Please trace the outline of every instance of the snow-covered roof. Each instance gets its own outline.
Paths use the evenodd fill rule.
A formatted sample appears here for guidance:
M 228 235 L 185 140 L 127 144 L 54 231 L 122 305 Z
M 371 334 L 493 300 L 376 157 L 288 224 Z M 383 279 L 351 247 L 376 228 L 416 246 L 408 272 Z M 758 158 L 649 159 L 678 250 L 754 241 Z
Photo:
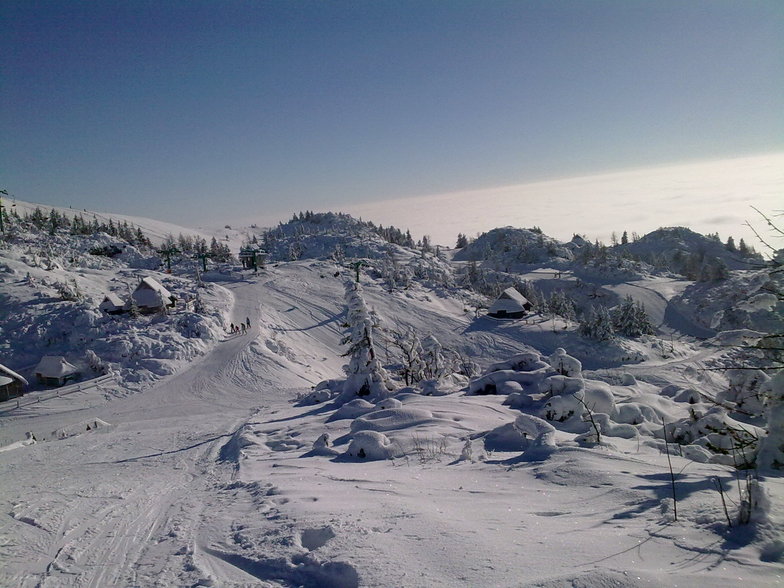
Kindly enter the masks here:
M 117 295 L 110 292 L 104 298 L 104 299 L 99 306 L 100 309 L 109 308 L 109 309 L 116 308 L 122 308 L 125 304 L 123 300 Z
M 76 373 L 78 372 L 78 368 L 70 363 L 62 356 L 44 356 L 40 361 L 35 370 L 35 374 L 40 374 L 44 377 L 49 377 L 58 378 Z
M 28 384 L 27 380 L 23 377 L 9 368 L 1 364 L 0 365 L 0 373 L 4 374 L 12 379 L 20 380 L 26 387 Z M 4 385 L 1 382 L 0 385 Z
M 149 307 L 153 308 L 158 307 L 162 304 L 167 304 L 173 299 L 173 295 L 163 286 L 159 282 L 153 278 L 148 276 L 143 278 L 132 295 L 137 304 L 142 307 Z
M 513 287 L 510 287 L 503 291 L 499 297 L 490 308 L 488 312 L 491 314 L 503 311 L 508 312 L 506 313 L 525 311 L 525 306 L 530 304 L 528 300 Z

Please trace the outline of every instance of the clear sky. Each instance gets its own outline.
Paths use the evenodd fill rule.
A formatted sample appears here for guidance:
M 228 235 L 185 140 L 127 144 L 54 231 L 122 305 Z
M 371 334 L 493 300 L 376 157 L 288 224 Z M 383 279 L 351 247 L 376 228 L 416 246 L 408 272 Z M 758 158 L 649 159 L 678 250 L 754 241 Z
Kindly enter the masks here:
M 784 2 L 743 0 L 489 1 L 280 1 L 184 0 L 65 1 L 1 0 L 0 5 L 0 185 L 22 200 L 148 216 L 191 225 L 278 211 L 336 208 L 341 204 L 479 188 L 675 162 L 784 151 Z

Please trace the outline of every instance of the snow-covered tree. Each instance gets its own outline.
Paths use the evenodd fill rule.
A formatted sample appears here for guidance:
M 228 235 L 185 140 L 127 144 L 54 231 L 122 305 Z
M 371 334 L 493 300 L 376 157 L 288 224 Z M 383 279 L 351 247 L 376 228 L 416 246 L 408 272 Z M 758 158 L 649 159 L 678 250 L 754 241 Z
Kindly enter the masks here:
M 423 339 L 422 344 L 422 359 L 424 363 L 424 374 L 427 379 L 437 379 L 445 375 L 450 372 L 449 363 L 444 354 L 444 349 L 436 337 L 431 334 Z
M 549 356 L 548 363 L 561 375 L 569 377 L 580 377 L 582 372 L 582 365 L 579 360 L 567 354 L 564 348 L 557 348 L 552 355 Z
M 355 282 L 345 282 L 345 295 L 347 310 L 346 328 L 349 330 L 341 342 L 349 347 L 344 356 L 350 357 L 349 365 L 343 366 L 347 376 L 341 396 L 342 401 L 347 401 L 356 396 L 367 396 L 377 401 L 388 396 L 393 387 L 388 374 L 380 362 L 375 348 L 374 337 L 377 324 L 365 303 L 362 286 Z
M 563 290 L 559 289 L 553 291 L 550 297 L 547 301 L 547 309 L 550 314 L 561 317 L 567 320 L 574 320 L 576 316 L 576 311 L 574 302 Z
M 613 326 L 616 332 L 628 337 L 638 337 L 645 334 L 653 334 L 655 331 L 645 310 L 644 306 L 640 302 L 635 303 L 631 296 L 627 295 L 623 301 L 614 311 L 612 315 Z
M 421 342 L 414 329 L 409 327 L 405 332 L 392 332 L 392 340 L 393 344 L 399 351 L 401 367 L 400 373 L 406 385 L 410 385 L 420 381 L 425 378 L 424 372 L 425 366 L 422 357 L 423 351 Z
M 93 351 L 88 349 L 85 353 L 85 359 L 89 367 L 95 372 L 99 374 L 106 374 L 108 371 L 108 367 L 102 359 Z
M 727 251 L 733 253 L 737 252 L 737 248 L 735 244 L 734 238 L 731 236 L 729 236 L 726 243 L 726 247 Z
M 197 290 L 194 298 L 193 305 L 193 312 L 200 315 L 206 313 L 206 308 L 198 290 Z
M 82 299 L 82 294 L 77 282 L 74 279 L 69 282 L 55 282 L 54 287 L 62 299 L 66 301 L 74 301 Z
M 600 341 L 609 340 L 613 338 L 614 334 L 613 320 L 608 310 L 603 305 L 597 308 L 592 306 L 589 310 L 587 314 L 580 323 L 579 330 L 583 336 Z
M 736 369 L 729 369 L 727 373 L 728 383 L 728 389 L 718 393 L 716 397 L 717 402 L 733 405 L 743 412 L 752 416 L 759 416 L 763 414 L 767 398 L 768 383 L 771 378 L 761 370 L 755 369 Z

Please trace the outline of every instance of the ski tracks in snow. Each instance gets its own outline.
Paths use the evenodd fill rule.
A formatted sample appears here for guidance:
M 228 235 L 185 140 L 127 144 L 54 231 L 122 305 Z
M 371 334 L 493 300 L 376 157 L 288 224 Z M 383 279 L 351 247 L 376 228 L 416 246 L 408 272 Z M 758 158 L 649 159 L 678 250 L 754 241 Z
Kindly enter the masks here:
M 322 561 L 312 553 L 331 538 L 329 530 L 300 528 L 279 512 L 284 500 L 273 486 L 238 483 L 236 465 L 221 459 L 221 450 L 266 402 L 268 394 L 284 397 L 279 383 L 270 381 L 269 359 L 253 348 L 261 337 L 292 305 L 306 309 L 306 316 L 291 317 L 287 340 L 305 336 L 302 348 L 313 348 L 313 338 L 326 338 L 314 347 L 325 349 L 338 335 L 338 328 L 307 330 L 311 320 L 315 326 L 337 322 L 338 312 L 309 300 L 305 288 L 293 300 L 285 290 L 254 282 L 233 284 L 235 322 L 251 318 L 250 333 L 229 339 L 188 368 L 146 391 L 90 411 L 112 425 L 108 430 L 84 432 L 64 440 L 42 442 L 23 450 L 3 454 L 3 487 L 0 504 L 7 514 L 0 526 L 0 555 L 9 565 L 0 570 L 0 585 L 27 587 L 73 587 L 205 585 L 237 586 L 293 584 L 307 586 L 357 586 L 357 572 L 347 563 Z M 280 547 L 271 555 L 244 555 L 240 547 L 251 540 Z M 266 450 L 279 451 L 302 447 L 299 443 L 271 438 Z M 240 521 L 261 517 L 263 524 L 254 540 Z M 86 415 L 77 411 L 61 415 L 61 425 Z M 232 529 L 224 529 L 227 520 L 234 521 Z

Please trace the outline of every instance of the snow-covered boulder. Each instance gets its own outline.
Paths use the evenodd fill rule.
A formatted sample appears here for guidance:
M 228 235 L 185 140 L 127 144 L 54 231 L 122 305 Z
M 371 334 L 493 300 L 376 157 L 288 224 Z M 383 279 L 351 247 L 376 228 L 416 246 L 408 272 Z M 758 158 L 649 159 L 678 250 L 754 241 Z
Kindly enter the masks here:
M 579 360 L 567 354 L 564 348 L 557 348 L 552 355 L 549 356 L 548 361 L 551 367 L 556 370 L 558 374 L 570 377 L 580 377 L 582 370 L 582 365 Z
M 628 439 L 633 439 L 639 435 L 638 429 L 632 425 L 628 424 L 620 424 L 611 419 L 609 415 L 602 413 L 592 414 L 593 422 L 590 427 L 593 428 L 594 422 L 599 428 L 602 435 L 612 437 L 618 437 Z
M 387 459 L 393 456 L 392 444 L 388 437 L 383 434 L 376 431 L 358 431 L 353 437 L 344 456 L 365 460 L 382 460 Z
M 505 395 L 518 394 L 522 394 L 523 390 L 522 386 L 519 382 L 515 381 L 505 381 L 498 385 L 497 390 L 498 394 Z
M 574 416 L 581 417 L 589 411 L 595 414 L 599 413 L 614 416 L 616 409 L 613 393 L 607 384 L 597 381 L 565 376 L 550 376 L 541 385 L 539 390 L 552 395 L 544 406 L 543 413 L 548 420 L 564 421 Z
M 543 414 L 548 421 L 556 421 L 563 422 L 577 415 L 582 415 L 584 408 L 577 395 L 582 396 L 582 391 L 579 391 L 574 394 L 562 395 L 554 396 L 547 400 L 543 409 Z
M 538 387 L 538 391 L 543 394 L 550 396 L 567 395 L 572 395 L 584 389 L 584 381 L 580 378 L 570 377 L 562 375 L 554 375 L 548 377 L 540 382 Z
M 606 414 L 611 417 L 615 415 L 616 409 L 615 399 L 611 388 L 603 382 L 592 380 L 584 380 L 584 395 L 583 399 L 587 407 L 592 412 Z
M 325 432 L 314 441 L 311 451 L 304 455 L 304 457 L 315 456 L 321 456 L 330 457 L 337 456 L 339 452 L 332 448 L 331 445 L 329 433 Z
M 673 401 L 690 404 L 695 404 L 700 403 L 702 399 L 700 393 L 696 389 L 692 388 L 687 388 L 679 390 L 673 397 Z
M 375 409 L 379 410 L 394 409 L 402 408 L 403 404 L 401 401 L 395 398 L 388 398 L 375 403 Z
M 499 387 L 508 382 L 516 382 L 521 385 L 522 389 L 534 392 L 539 391 L 540 383 L 544 378 L 545 374 L 544 370 L 532 372 L 519 372 L 511 370 L 500 370 L 489 373 L 474 380 L 469 385 L 468 394 L 473 395 L 492 394 L 501 393 Z
M 660 424 L 663 421 L 656 411 L 646 404 L 638 402 L 631 401 L 616 405 L 616 412 L 613 418 L 617 423 L 637 425 L 647 422 Z
M 511 452 L 524 451 L 529 445 L 529 439 L 523 432 L 515 426 L 515 423 L 507 423 L 489 431 L 484 436 L 484 450 L 491 451 Z
M 556 449 L 555 436 L 555 429 L 552 425 L 541 419 L 532 415 L 524 414 L 520 414 L 515 421 L 514 427 L 523 434 L 523 436 L 531 440 L 523 455 L 529 459 L 544 459 Z
M 354 399 L 341 406 L 329 417 L 328 421 L 332 421 L 344 419 L 353 419 L 378 409 L 375 405 L 363 399 Z

